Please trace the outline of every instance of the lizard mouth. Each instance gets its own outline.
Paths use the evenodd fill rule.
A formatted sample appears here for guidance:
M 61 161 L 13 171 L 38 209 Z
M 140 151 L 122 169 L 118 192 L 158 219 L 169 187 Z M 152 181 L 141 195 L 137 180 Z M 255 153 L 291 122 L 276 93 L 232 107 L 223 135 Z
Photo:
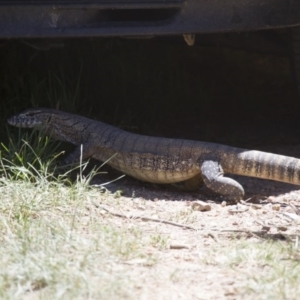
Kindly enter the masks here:
M 15 117 L 11 117 L 7 119 L 7 121 L 9 124 L 14 126 L 16 123 L 16 118 Z
M 33 122 L 27 118 L 17 117 L 18 116 L 13 116 L 9 118 L 8 118 L 7 122 L 11 125 L 13 126 L 22 127 L 30 128 L 34 126 L 34 122 Z

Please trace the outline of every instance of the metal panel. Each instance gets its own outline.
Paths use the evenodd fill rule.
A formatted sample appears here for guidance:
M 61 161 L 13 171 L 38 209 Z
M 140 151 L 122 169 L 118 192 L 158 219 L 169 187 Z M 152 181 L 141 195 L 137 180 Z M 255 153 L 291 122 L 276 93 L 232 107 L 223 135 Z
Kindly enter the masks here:
M 138 1 L 128 6 L 128 1 L 105 1 L 99 2 L 90 5 L 86 2 L 80 6 L 71 4 L 67 5 L 4 5 L 0 4 L 0 37 L 28 37 L 105 36 L 127 36 L 168 35 L 192 33 L 203 33 L 237 31 L 250 31 L 263 29 L 278 28 L 300 25 L 300 1 L 274 0 L 187 0 L 183 2 L 170 1 Z
M 171 4 L 175 4 L 173 5 L 180 3 L 185 2 L 185 0 L 0 0 L 0 5 L 2 4 L 15 5 L 43 5 L 47 4 L 50 5 L 54 4 L 69 5 L 74 5 L 78 4 L 87 5 L 92 5 L 96 6 L 99 5 L 103 5 L 107 6 L 117 4 L 124 5 L 122 6 L 126 5 L 129 7 L 134 4 L 142 5 L 155 4 L 166 5 Z

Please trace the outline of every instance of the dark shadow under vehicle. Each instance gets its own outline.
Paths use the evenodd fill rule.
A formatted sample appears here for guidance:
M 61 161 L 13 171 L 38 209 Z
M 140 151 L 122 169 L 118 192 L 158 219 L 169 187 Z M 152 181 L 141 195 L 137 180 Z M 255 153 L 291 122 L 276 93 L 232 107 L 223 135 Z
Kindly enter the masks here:
M 149 38 L 157 36 L 182 36 L 188 45 L 194 45 L 196 33 L 200 44 L 215 43 L 222 45 L 237 47 L 244 47 L 257 50 L 275 52 L 290 51 L 293 62 L 295 77 L 300 90 L 300 24 L 300 1 L 272 0 L 217 0 L 213 1 L 195 0 L 91 0 L 0 0 L 0 39 L 7 39 L 16 38 L 20 39 L 70 37 L 115 37 L 138 38 Z M 209 37 L 203 34 L 214 33 L 225 33 L 228 32 L 251 32 L 251 36 L 243 40 L 213 35 Z M 283 30 L 290 37 L 285 40 L 286 48 L 282 47 L 282 43 L 273 40 L 265 31 L 271 31 L 277 29 Z

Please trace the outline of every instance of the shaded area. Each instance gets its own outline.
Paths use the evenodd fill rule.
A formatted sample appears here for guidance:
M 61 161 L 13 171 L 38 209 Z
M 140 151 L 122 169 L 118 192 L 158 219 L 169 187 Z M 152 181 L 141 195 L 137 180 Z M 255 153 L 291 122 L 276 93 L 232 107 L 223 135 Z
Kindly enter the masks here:
M 269 143 L 285 142 L 293 143 L 299 134 L 298 125 L 298 103 L 294 85 L 291 76 L 288 52 L 288 43 L 281 39 L 281 49 L 286 45 L 285 52 L 280 56 L 241 51 L 210 45 L 218 43 L 217 35 L 213 35 L 210 44 L 206 35 L 203 39 L 207 46 L 188 47 L 182 40 L 172 38 L 141 40 L 103 39 L 61 40 L 14 41 L 4 42 L 0 48 L 1 60 L 0 88 L 2 120 L 13 112 L 32 106 L 51 106 L 86 115 L 120 126 L 127 130 L 146 134 L 215 141 L 236 145 L 251 144 L 259 136 L 262 143 L 267 138 Z M 234 41 L 233 35 L 224 35 L 223 40 Z M 6 134 L 1 125 L 2 137 Z M 247 40 L 247 35 L 243 35 L 243 40 Z
M 180 37 L 162 38 L 145 40 L 99 39 L 42 40 L 10 41 L 3 42 L 0 49 L 1 141 L 7 141 L 6 117 L 31 106 L 54 107 L 88 116 L 120 127 L 129 131 L 156 136 L 172 137 L 217 142 L 234 146 L 264 150 L 264 146 L 270 146 L 269 152 L 287 154 L 275 149 L 276 145 L 297 145 L 300 134 L 299 117 L 299 105 L 295 86 L 291 75 L 288 38 L 283 32 L 264 32 L 258 35 L 253 34 L 237 35 L 232 34 L 197 37 L 197 45 L 189 48 Z M 61 149 L 69 151 L 72 146 L 63 144 Z M 8 127 L 9 132 L 18 132 L 18 129 Z M 270 54 L 262 53 L 267 52 L 273 47 L 274 51 Z M 222 43 L 232 48 L 221 47 Z M 244 50 L 236 49 L 239 44 Z M 262 49 L 259 54 L 255 49 Z M 300 157 L 297 152 L 293 156 Z

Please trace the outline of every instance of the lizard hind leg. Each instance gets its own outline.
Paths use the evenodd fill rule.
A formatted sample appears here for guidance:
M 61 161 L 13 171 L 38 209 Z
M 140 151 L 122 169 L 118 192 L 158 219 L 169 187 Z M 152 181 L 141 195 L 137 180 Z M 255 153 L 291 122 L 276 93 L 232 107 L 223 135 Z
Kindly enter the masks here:
M 180 190 L 187 191 L 194 191 L 204 185 L 204 183 L 200 173 L 195 176 L 187 180 L 171 184 L 171 185 Z
M 242 186 L 236 181 L 230 178 L 223 176 L 223 171 L 221 166 L 218 161 L 209 160 L 205 160 L 200 167 L 201 169 L 202 176 L 204 183 L 209 189 L 218 194 L 225 200 L 237 202 L 243 199 L 244 194 L 244 190 Z

